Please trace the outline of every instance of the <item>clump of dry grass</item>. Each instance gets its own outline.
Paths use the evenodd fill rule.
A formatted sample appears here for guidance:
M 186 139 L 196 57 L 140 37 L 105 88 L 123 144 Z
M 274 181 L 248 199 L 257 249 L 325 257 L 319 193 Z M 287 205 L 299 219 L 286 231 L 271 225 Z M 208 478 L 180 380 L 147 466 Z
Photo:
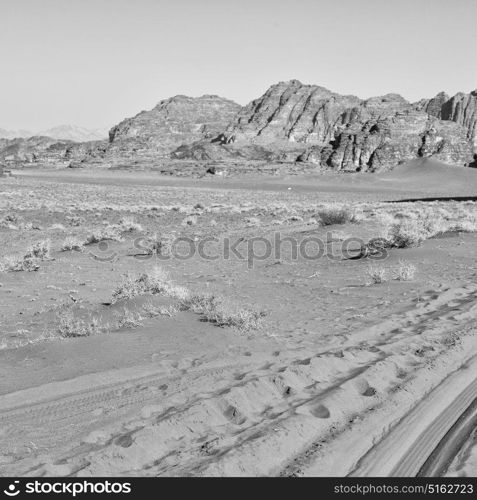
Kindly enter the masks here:
M 88 322 L 74 316 L 73 311 L 68 310 L 58 313 L 57 318 L 58 321 L 57 330 L 59 334 L 62 338 L 71 338 L 86 337 L 95 334 L 100 333 L 99 321 L 95 318 L 93 318 Z
M 407 248 L 417 246 L 419 246 L 426 238 L 427 233 L 424 231 L 424 227 L 417 220 L 403 220 L 391 225 L 388 229 L 387 239 L 389 242 L 391 247 L 400 248 Z
M 198 220 L 198 217 L 195 215 L 191 215 L 187 217 L 182 221 L 181 225 L 185 226 L 190 225 L 188 226 L 193 226 L 197 224 Z
M 319 210 L 318 210 L 317 214 L 319 217 L 322 225 L 333 225 L 344 224 L 348 223 L 357 222 L 354 209 L 352 207 L 341 205 L 330 205 Z
M 27 250 L 24 255 L 17 255 L 5 256 L 0 262 L 0 272 L 4 272 L 37 271 L 39 268 L 39 262 L 50 259 L 50 252 L 51 244 L 50 240 L 42 240 L 32 244 Z
M 122 241 L 121 231 L 119 227 L 115 225 L 109 225 L 104 228 L 95 231 L 87 236 L 84 245 L 88 245 L 98 243 L 102 241 Z
M 137 222 L 136 222 L 134 218 L 130 216 L 126 216 L 122 218 L 119 221 L 118 225 L 114 225 L 111 227 L 117 227 L 120 232 L 127 232 L 138 231 L 138 232 L 143 230 L 143 227 Z
M 122 313 L 117 314 L 118 321 L 117 326 L 118 329 L 125 328 L 134 328 L 142 325 L 143 318 L 138 312 L 133 312 L 125 307 Z
M 366 272 L 369 279 L 369 284 L 381 284 L 388 281 L 387 274 L 387 270 L 384 266 L 376 265 L 369 265 Z
M 146 302 L 143 306 L 142 309 L 147 316 L 151 318 L 159 316 L 163 316 L 172 317 L 176 315 L 180 308 L 176 305 L 164 306 L 156 306 L 150 302 Z
M 410 281 L 414 279 L 417 270 L 416 266 L 412 263 L 408 261 L 400 260 L 397 267 L 394 269 L 393 278 L 400 281 Z
M 45 260 L 50 258 L 51 242 L 48 238 L 44 240 L 40 240 L 32 244 L 25 254 L 23 259 L 34 259 Z
M 150 294 L 158 294 L 182 300 L 186 299 L 189 295 L 189 291 L 184 287 L 178 286 L 173 284 L 168 273 L 162 267 L 156 266 L 149 272 L 140 274 L 139 276 L 133 277 L 129 275 L 124 275 L 122 281 L 113 292 L 112 297 L 113 303 L 121 299 L 129 299 L 139 295 Z
M 146 240 L 146 248 L 149 255 L 155 254 L 159 255 L 163 257 L 170 257 L 172 253 L 175 238 L 175 234 L 163 234 L 161 235 L 156 235 L 156 237 Z
M 222 327 L 228 326 L 236 328 L 242 331 L 256 330 L 261 327 L 263 318 L 266 316 L 266 312 L 250 306 L 242 306 L 235 304 L 213 295 L 203 295 L 197 294 L 189 297 L 181 302 L 181 308 L 184 310 L 191 310 L 202 315 L 205 320 Z
M 73 236 L 68 236 L 63 242 L 61 245 L 61 250 L 64 251 L 76 251 L 83 252 L 84 250 L 84 242 L 78 238 Z
M 26 258 L 23 256 L 9 255 L 11 256 L 5 256 L 0 262 L 0 272 L 16 272 L 25 271 L 29 272 L 36 271 L 40 268 L 38 259 Z

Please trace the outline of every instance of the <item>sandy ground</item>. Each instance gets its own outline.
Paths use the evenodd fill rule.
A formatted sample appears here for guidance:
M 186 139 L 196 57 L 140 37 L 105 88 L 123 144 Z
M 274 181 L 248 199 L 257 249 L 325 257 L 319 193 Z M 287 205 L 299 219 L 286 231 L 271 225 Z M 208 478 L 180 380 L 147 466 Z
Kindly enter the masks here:
M 1 255 L 20 254 L 33 242 L 48 238 L 53 250 L 35 272 L 0 272 L 0 446 L 1 475 L 226 475 L 380 475 L 417 473 L 436 443 L 458 417 L 458 401 L 464 407 L 476 376 L 475 322 L 477 315 L 477 232 L 451 232 L 414 248 L 393 249 L 381 264 L 390 276 L 381 284 L 370 284 L 368 259 L 346 259 L 340 250 L 344 241 L 351 237 L 365 241 L 378 234 L 383 212 L 399 217 L 444 211 L 456 217 L 476 210 L 474 200 L 390 203 L 385 200 L 470 197 L 477 191 L 477 173 L 426 164 L 378 176 L 316 176 L 285 178 L 187 180 L 157 177 L 152 174 L 32 171 L 0 181 Z M 267 313 L 258 329 L 244 331 L 232 326 L 218 326 L 192 310 L 175 309 L 173 314 L 146 315 L 146 305 L 162 308 L 176 307 L 177 299 L 149 294 L 112 301 L 112 294 L 127 272 L 134 277 L 158 265 L 167 270 L 173 283 L 197 293 L 215 295 L 245 307 L 251 304 Z M 136 241 L 156 233 L 173 234 L 197 242 L 214 235 L 207 248 L 218 259 L 146 257 Z M 141 226 L 125 232 L 120 240 L 88 245 L 84 251 L 61 251 L 62 242 L 70 235 L 83 240 L 93 231 L 117 223 L 127 215 Z M 288 245 L 262 259 L 259 237 L 274 243 L 277 233 L 300 244 L 311 238 L 320 239 L 327 255 L 316 259 L 294 254 Z M 359 222 L 324 226 L 314 219 L 322 204 L 347 200 L 363 215 Z M 101 328 L 92 335 L 79 338 L 61 338 L 57 323 L 65 311 L 85 321 L 95 317 Z M 447 474 L 475 475 L 475 437 L 454 458 Z M 235 242 L 244 254 L 252 241 L 258 257 L 252 263 L 235 255 L 224 257 L 223 240 Z M 403 261 L 414 264 L 417 273 L 409 281 L 391 278 Z M 399 439 L 404 417 L 420 422 L 419 432 Z M 422 442 L 408 471 L 399 468 L 419 438 Z M 120 324 L 115 320 L 126 311 L 140 318 L 133 324 Z M 460 374 L 462 390 L 443 391 Z M 389 468 L 376 468 L 383 460 L 378 443 L 382 440 Z M 440 429 L 431 440 L 425 437 L 436 418 Z M 456 412 L 444 413 L 452 405 Z

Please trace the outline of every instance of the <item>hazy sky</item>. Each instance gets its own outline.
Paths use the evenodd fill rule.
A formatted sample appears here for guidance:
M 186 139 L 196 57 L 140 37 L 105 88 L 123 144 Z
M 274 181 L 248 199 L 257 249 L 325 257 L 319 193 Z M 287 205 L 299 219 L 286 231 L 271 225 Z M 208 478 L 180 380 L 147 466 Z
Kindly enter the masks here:
M 452 93 L 477 89 L 477 0 L 9 0 L 0 0 L 0 59 L 2 66 L 0 85 L 0 127 L 38 130 L 65 123 L 89 127 L 109 126 L 144 109 L 151 109 L 159 100 L 178 94 L 192 95 L 218 94 L 244 104 L 259 96 L 274 82 L 293 79 L 324 86 L 334 91 L 366 97 L 396 91 L 412 101 L 442 90 Z

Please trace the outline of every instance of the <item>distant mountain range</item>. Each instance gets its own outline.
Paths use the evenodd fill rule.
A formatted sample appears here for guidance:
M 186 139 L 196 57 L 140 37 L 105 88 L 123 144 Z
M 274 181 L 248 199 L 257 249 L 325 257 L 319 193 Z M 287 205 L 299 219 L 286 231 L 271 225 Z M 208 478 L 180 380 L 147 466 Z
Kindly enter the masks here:
M 82 127 L 71 125 L 61 125 L 52 128 L 35 132 L 21 129 L 19 130 L 7 130 L 0 127 L 0 138 L 8 139 L 23 138 L 27 138 L 37 136 L 48 137 L 59 140 L 68 140 L 76 142 L 82 142 L 106 139 L 108 136 L 108 129 L 89 129 Z
M 48 165 L 78 167 L 87 166 L 110 167 L 127 166 L 148 168 L 175 160 L 194 162 L 299 162 L 314 165 L 318 169 L 341 171 L 377 172 L 391 169 L 398 164 L 419 158 L 433 158 L 452 165 L 477 167 L 477 90 L 469 93 L 459 93 L 452 97 L 442 92 L 431 98 L 412 103 L 397 94 L 362 99 L 352 95 L 340 95 L 320 86 L 303 84 L 297 80 L 274 84 L 260 97 L 243 107 L 227 99 L 214 95 L 206 95 L 195 98 L 180 95 L 163 100 L 151 110 L 143 111 L 111 128 L 108 139 L 105 131 L 92 131 L 75 127 L 64 126 L 40 132 L 45 136 L 26 139 L 0 139 L 0 162 L 18 166 Z

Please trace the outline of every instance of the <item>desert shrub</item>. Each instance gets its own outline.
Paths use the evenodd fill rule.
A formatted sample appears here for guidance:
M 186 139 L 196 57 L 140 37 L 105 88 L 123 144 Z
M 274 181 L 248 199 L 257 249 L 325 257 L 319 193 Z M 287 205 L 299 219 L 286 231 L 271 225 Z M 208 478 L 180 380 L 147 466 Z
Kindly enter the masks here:
M 4 257 L 0 262 L 0 272 L 12 272 L 29 271 L 27 272 L 37 271 L 39 268 L 39 259 L 21 256 L 12 255 Z
M 161 235 L 156 235 L 156 237 L 148 242 L 148 248 L 150 254 L 156 253 L 158 255 L 165 257 L 171 257 L 175 236 L 172 234 L 163 234 Z
M 344 224 L 356 221 L 353 209 L 351 207 L 343 206 L 335 205 L 337 206 L 329 206 L 317 211 L 317 214 L 319 217 L 322 224 L 326 226 L 327 225 Z
M 61 311 L 57 316 L 58 323 L 57 330 L 61 337 L 66 338 L 86 337 L 100 332 L 99 324 L 97 319 L 93 318 L 88 322 L 74 316 L 71 310 Z
M 387 281 L 387 270 L 384 266 L 374 265 L 369 265 L 367 271 L 367 275 L 371 284 L 379 284 L 383 283 Z
M 16 255 L 6 256 L 0 260 L 0 272 L 4 272 L 37 271 L 39 268 L 39 263 L 50 258 L 50 247 L 51 245 L 50 240 L 43 240 L 36 242 L 30 246 L 24 255 Z
M 120 328 L 134 328 L 142 325 L 143 318 L 139 313 L 135 313 L 126 308 L 120 313 L 116 315 L 118 320 L 117 327 Z
M 177 305 L 163 306 L 157 306 L 151 303 L 152 302 L 148 302 L 143 305 L 142 309 L 147 316 L 153 318 L 159 316 L 163 316 L 172 317 L 178 313 L 179 309 Z
M 50 240 L 46 239 L 33 243 L 24 255 L 23 259 L 34 259 L 45 260 L 50 258 L 50 254 L 51 244 Z
M 453 231 L 468 232 L 477 232 L 477 218 L 475 217 L 470 217 L 463 220 L 457 222 L 453 224 L 452 229 Z
M 73 236 L 68 236 L 70 237 L 65 238 L 61 246 L 61 250 L 64 251 L 80 251 L 80 252 L 84 251 L 84 242 L 82 241 L 78 238 Z
M 187 217 L 182 221 L 181 225 L 185 226 L 189 225 L 190 226 L 196 225 L 198 221 L 198 220 L 197 216 L 193 215 L 191 215 Z
M 129 216 L 124 216 L 126 217 L 121 218 L 117 226 L 118 230 L 122 232 L 142 231 L 143 227 L 139 223 L 135 221 L 133 217 Z
M 123 280 L 113 292 L 111 301 L 115 302 L 120 299 L 129 299 L 135 296 L 147 294 L 158 294 L 174 298 L 181 300 L 186 299 L 189 295 L 189 291 L 184 287 L 174 285 L 170 279 L 169 275 L 162 267 L 156 266 L 149 272 L 143 273 L 136 277 L 125 275 Z
M 104 228 L 95 231 L 87 236 L 84 245 L 88 245 L 96 243 L 103 241 L 122 241 L 121 232 L 118 226 L 113 225 L 109 225 Z
M 266 312 L 250 306 L 242 306 L 234 304 L 212 295 L 193 295 L 180 303 L 183 310 L 191 310 L 202 315 L 205 320 L 221 327 L 228 326 L 236 328 L 242 331 L 256 330 L 260 328 L 264 317 L 266 316 Z
M 397 267 L 394 271 L 393 276 L 394 279 L 402 281 L 410 281 L 414 279 L 416 272 L 416 266 L 412 263 L 408 261 L 400 260 Z
M 387 232 L 387 238 L 390 242 L 390 246 L 398 248 L 405 248 L 418 246 L 426 239 L 427 235 L 422 225 L 417 220 L 402 220 L 390 226 Z
M 437 214 L 425 214 L 419 218 L 418 224 L 421 226 L 423 234 L 428 238 L 444 233 L 450 229 L 450 225 L 441 215 Z

